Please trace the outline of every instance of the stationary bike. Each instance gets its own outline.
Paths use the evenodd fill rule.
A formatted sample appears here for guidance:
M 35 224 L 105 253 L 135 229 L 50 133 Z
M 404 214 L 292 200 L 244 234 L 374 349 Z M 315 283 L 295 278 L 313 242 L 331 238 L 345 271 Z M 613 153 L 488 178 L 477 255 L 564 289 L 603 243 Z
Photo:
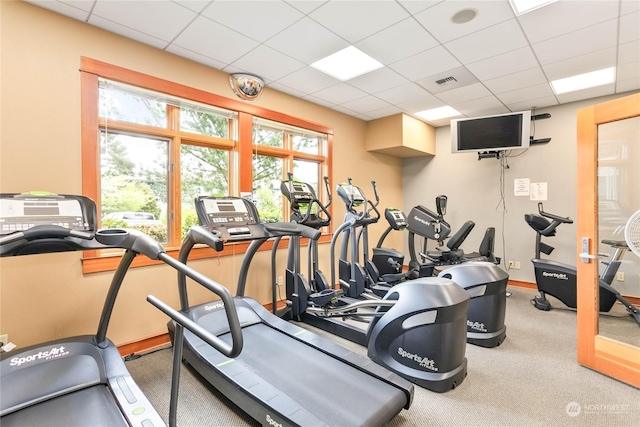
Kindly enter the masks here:
M 568 307 L 575 309 L 577 305 L 577 276 L 575 267 L 562 263 L 546 259 L 541 259 L 541 252 L 549 256 L 555 248 L 542 242 L 542 237 L 550 237 L 555 236 L 557 227 L 562 224 L 572 224 L 573 220 L 543 211 L 543 203 L 539 202 L 538 207 L 539 215 L 531 214 L 525 214 L 524 219 L 536 232 L 535 257 L 532 261 L 535 270 L 536 282 L 539 294 L 530 301 L 539 310 L 547 311 L 551 309 L 551 303 L 546 299 L 546 294 L 552 295 Z M 621 295 L 611 284 L 619 268 L 625 252 L 630 251 L 626 241 L 602 240 L 604 244 L 610 245 L 614 250 L 610 260 L 604 263 L 606 266 L 599 280 L 599 312 L 609 312 L 616 300 L 621 302 L 640 325 L 640 311 Z

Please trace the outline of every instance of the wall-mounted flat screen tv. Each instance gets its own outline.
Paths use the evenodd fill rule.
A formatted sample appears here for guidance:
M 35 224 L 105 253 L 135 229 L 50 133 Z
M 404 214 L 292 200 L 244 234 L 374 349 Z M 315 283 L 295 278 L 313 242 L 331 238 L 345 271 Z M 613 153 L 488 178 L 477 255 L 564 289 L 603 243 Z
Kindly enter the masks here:
M 455 119 L 451 121 L 451 140 L 453 153 L 468 152 L 498 151 L 528 148 L 530 143 L 531 111 L 523 111 L 473 118 Z

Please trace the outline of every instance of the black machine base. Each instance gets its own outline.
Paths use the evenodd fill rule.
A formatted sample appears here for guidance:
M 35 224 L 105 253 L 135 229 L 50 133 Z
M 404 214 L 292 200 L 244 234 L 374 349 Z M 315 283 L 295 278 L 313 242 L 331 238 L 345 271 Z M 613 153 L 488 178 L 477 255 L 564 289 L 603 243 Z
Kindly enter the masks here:
M 499 346 L 504 340 L 506 336 L 505 316 L 506 310 L 506 289 L 508 281 L 508 274 L 494 263 L 484 262 L 467 262 L 453 266 L 442 271 L 438 277 L 449 278 L 469 293 L 470 300 L 467 318 L 467 342 L 471 344 L 489 348 Z

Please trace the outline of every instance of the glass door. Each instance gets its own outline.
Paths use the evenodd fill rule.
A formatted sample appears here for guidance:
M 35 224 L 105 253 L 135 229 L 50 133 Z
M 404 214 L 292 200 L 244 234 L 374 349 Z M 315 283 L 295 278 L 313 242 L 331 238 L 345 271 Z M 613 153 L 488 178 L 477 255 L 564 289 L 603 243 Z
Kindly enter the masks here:
M 578 110 L 578 188 L 577 246 L 580 254 L 577 258 L 578 290 L 578 362 L 582 365 L 640 388 L 640 327 L 631 316 L 626 316 L 624 306 L 608 292 L 600 291 L 599 278 L 606 273 L 613 274 L 613 278 L 608 279 L 622 294 L 635 296 L 631 301 L 637 301 L 640 293 L 640 258 L 625 249 L 618 253 L 622 261 L 617 271 L 605 270 L 616 252 L 624 241 L 624 226 L 628 218 L 640 207 L 640 93 Z M 610 257 L 602 258 L 600 253 L 608 253 Z M 621 313 L 617 319 L 614 313 Z

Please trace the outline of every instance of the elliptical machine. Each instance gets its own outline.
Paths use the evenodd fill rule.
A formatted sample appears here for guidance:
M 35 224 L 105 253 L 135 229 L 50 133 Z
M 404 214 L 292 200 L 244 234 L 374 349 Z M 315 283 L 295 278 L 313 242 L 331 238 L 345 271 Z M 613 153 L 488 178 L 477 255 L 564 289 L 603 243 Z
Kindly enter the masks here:
M 543 202 L 538 202 L 538 215 L 525 213 L 524 218 L 528 225 L 536 231 L 535 252 L 535 257 L 532 261 L 534 268 L 537 287 L 539 294 L 531 300 L 532 305 L 540 310 L 547 311 L 551 310 L 551 302 L 545 297 L 548 293 L 559 300 L 569 308 L 577 309 L 577 276 L 575 267 L 563 263 L 541 258 L 541 252 L 549 256 L 555 248 L 542 242 L 542 237 L 555 237 L 557 227 L 562 224 L 572 224 L 573 220 L 568 217 L 563 217 L 543 211 Z M 620 301 L 626 308 L 627 312 L 640 324 L 640 311 L 620 294 L 611 284 L 620 266 L 624 253 L 630 249 L 625 241 L 604 240 L 600 242 L 611 246 L 615 252 L 609 261 L 603 262 L 606 266 L 600 277 L 598 299 L 600 312 L 609 312 L 616 301 Z

